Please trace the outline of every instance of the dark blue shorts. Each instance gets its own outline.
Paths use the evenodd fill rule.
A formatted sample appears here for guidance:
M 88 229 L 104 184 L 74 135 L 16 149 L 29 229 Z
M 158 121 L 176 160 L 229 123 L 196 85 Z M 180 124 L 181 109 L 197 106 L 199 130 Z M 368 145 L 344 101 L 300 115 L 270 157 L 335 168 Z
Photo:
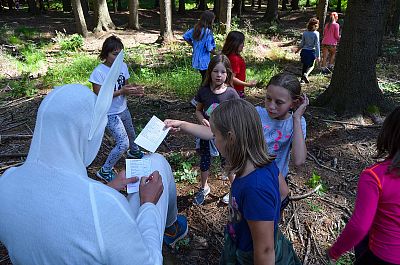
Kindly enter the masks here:
M 313 65 L 315 58 L 316 60 L 315 52 L 314 50 L 302 49 L 300 54 L 301 58 L 301 62 L 305 65 L 309 66 Z

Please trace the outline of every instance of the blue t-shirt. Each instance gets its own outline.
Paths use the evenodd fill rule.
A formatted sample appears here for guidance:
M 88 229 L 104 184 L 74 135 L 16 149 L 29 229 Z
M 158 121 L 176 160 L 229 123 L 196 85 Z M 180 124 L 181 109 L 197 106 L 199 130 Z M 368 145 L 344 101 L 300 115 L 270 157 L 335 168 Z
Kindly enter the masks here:
M 293 118 L 291 114 L 289 118 L 283 120 L 279 120 L 270 118 L 269 114 L 265 108 L 258 106 L 257 105 L 256 109 L 261 119 L 265 139 L 267 143 L 268 149 L 268 154 L 275 156 L 275 161 L 282 175 L 286 178 L 289 170 L 289 165 L 291 146 L 293 139 Z M 306 122 L 303 116 L 301 119 L 301 126 L 304 138 L 306 137 Z
M 199 70 L 207 70 L 210 59 L 210 52 L 216 48 L 216 46 L 212 31 L 207 28 L 202 30 L 201 36 L 202 36 L 200 40 L 194 40 L 193 36 L 194 30 L 193 28 L 186 32 L 183 36 L 184 40 L 192 42 L 193 44 L 192 67 Z
M 264 167 L 256 169 L 248 175 L 235 179 L 231 187 L 231 192 L 229 206 L 228 224 L 227 229 L 239 249 L 243 251 L 253 251 L 253 244 L 250 229 L 247 221 L 274 221 L 274 233 L 276 232 L 280 216 L 280 200 L 278 176 L 279 171 L 274 161 Z

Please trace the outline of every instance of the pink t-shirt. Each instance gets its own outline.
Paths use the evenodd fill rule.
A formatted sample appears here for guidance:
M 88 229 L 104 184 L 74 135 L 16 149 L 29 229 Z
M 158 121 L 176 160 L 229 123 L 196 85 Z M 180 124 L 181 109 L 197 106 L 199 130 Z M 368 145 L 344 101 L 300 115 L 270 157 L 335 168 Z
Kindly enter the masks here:
M 336 259 L 359 243 L 368 233 L 369 237 L 369 248 L 373 254 L 383 260 L 391 263 L 400 264 L 400 175 L 394 171 L 387 173 L 392 160 L 387 160 L 366 169 L 361 173 L 358 185 L 358 189 L 354 212 L 350 220 L 341 234 L 329 251 L 330 257 Z
M 340 39 L 339 30 L 339 24 L 335 22 L 330 23 L 332 24 L 328 24 L 326 25 L 324 30 L 322 44 L 325 45 L 337 45 Z

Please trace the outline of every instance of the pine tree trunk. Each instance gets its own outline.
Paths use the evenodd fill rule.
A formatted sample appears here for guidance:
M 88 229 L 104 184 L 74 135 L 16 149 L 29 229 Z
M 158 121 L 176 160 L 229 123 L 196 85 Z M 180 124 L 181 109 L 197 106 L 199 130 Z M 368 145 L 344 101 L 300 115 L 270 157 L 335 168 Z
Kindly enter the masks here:
M 185 0 L 179 0 L 178 13 L 179 14 L 185 14 Z
M 220 16 L 219 14 L 220 20 L 220 26 L 219 30 L 222 34 L 226 33 L 230 31 L 231 23 L 231 18 L 232 4 L 232 0 L 220 0 Z
M 106 0 L 95 0 L 95 23 L 96 25 L 94 29 L 94 32 L 99 32 L 104 30 L 107 31 L 110 29 L 114 29 L 115 27 L 114 23 L 113 23 L 109 14 L 109 13 Z
M 329 2 L 329 0 L 319 0 L 317 6 L 317 17 L 319 21 L 319 27 L 318 31 L 320 32 L 321 40 L 322 38 L 323 32 L 325 24 L 325 22 L 327 14 L 327 10 Z
M 87 25 L 86 24 L 84 15 L 80 0 L 72 0 L 72 2 L 71 2 L 75 20 L 76 25 L 76 29 L 78 33 L 82 35 L 83 37 L 87 37 L 88 35 Z
M 287 0 L 282 0 L 282 6 L 281 10 L 284 11 L 288 10 L 287 9 L 287 4 L 290 2 Z
M 291 9 L 294 10 L 299 10 L 300 9 L 299 6 L 299 0 L 292 0 L 291 3 Z
M 342 0 L 338 0 L 337 3 L 336 12 L 340 13 L 341 11 L 342 13 Z
M 268 0 L 267 3 L 267 7 L 263 20 L 269 23 L 274 22 L 278 22 L 278 0 Z
M 306 0 L 305 8 L 306 7 L 310 7 L 310 0 Z
M 206 0 L 200 0 L 199 3 L 198 9 L 201 10 L 206 10 L 208 9 L 207 2 Z
M 72 10 L 72 5 L 71 0 L 62 0 L 63 10 L 65 12 L 71 12 Z M 31 0 L 28 0 L 28 4 L 30 1 Z
M 158 41 L 159 42 L 163 43 L 172 41 L 174 37 L 173 38 L 172 27 L 171 4 L 171 0 L 161 0 L 160 3 L 160 35 Z
M 354 0 L 348 2 L 344 26 L 334 71 L 330 85 L 324 93 L 319 96 L 316 103 L 319 105 L 331 108 L 340 114 L 348 113 L 351 114 L 360 114 L 369 107 L 373 106 L 384 107 L 383 99 L 383 95 L 378 86 L 376 74 L 376 66 L 378 55 L 379 45 L 381 37 L 384 33 L 385 8 L 386 0 L 369 0 L 367 4 L 364 0 Z
M 128 28 L 137 30 L 140 29 L 139 20 L 139 15 L 138 11 L 139 5 L 139 1 L 137 0 L 129 0 L 128 3 L 129 14 L 128 21 Z
M 214 0 L 214 6 L 213 11 L 215 15 L 215 22 L 218 22 L 219 24 L 220 18 L 220 11 L 221 13 L 220 9 L 221 1 L 219 0 Z
M 88 17 L 90 16 L 89 13 L 89 5 L 88 0 L 82 0 L 81 3 L 82 8 L 84 16 L 84 17 Z

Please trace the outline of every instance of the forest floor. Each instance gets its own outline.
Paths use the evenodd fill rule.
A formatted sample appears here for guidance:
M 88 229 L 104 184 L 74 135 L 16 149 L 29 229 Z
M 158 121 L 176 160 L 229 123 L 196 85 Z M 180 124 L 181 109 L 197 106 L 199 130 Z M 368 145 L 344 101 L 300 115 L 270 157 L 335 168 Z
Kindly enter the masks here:
M 307 141 L 308 156 L 305 165 L 300 168 L 290 167 L 289 184 L 293 196 L 299 195 L 309 192 L 318 182 L 323 184 L 323 192 L 316 192 L 303 199 L 292 201 L 284 212 L 280 226 L 285 235 L 293 242 L 296 252 L 304 264 L 327 264 L 324 255 L 325 250 L 337 237 L 351 215 L 355 198 L 358 176 L 362 169 L 374 162 L 374 154 L 375 140 L 379 131 L 379 126 L 375 126 L 368 118 L 343 120 L 330 111 L 322 108 L 315 107 L 311 104 L 304 115 L 307 122 Z M 203 206 L 193 206 L 192 197 L 198 188 L 198 183 L 177 182 L 179 212 L 188 217 L 189 223 L 188 239 L 182 240 L 177 249 L 164 248 L 165 264 L 217 264 L 223 246 L 223 229 L 226 222 L 228 209 L 220 200 L 229 190 L 229 183 L 222 180 L 216 163 L 210 180 L 211 192 Z M 44 96 L 43 92 L 32 98 L 11 99 L 3 92 L 0 108 L 0 140 L 0 173 L 12 166 L 20 165 L 29 149 L 30 139 L 34 129 L 37 109 Z M 146 95 L 139 99 L 130 99 L 129 106 L 135 123 L 145 124 L 153 115 L 164 113 L 171 118 L 195 121 L 194 111 L 187 101 L 164 94 L 152 88 L 146 88 Z M 120 29 L 111 32 L 93 35 L 85 39 L 85 51 L 98 51 L 105 37 L 113 33 L 118 34 L 127 47 L 133 47 L 138 43 L 154 43 L 158 36 L 158 15 L 156 11 L 140 10 L 141 31 L 131 31 L 121 30 L 127 22 L 126 14 L 112 14 L 113 21 Z M 70 15 L 59 12 L 50 12 L 39 17 L 32 18 L 24 14 L 1 16 L 0 22 L 14 23 L 36 27 L 54 37 L 54 31 L 66 29 L 67 33 L 73 33 L 73 20 Z M 304 27 L 307 20 L 313 15 L 310 10 L 281 13 L 281 26 L 293 32 L 284 38 L 271 39 L 271 46 L 290 52 Z M 195 154 L 193 137 L 181 134 L 170 134 L 158 150 L 167 157 L 178 154 L 184 158 L 191 159 Z M 99 155 L 88 170 L 90 177 L 95 178 L 95 173 L 105 159 L 113 144 L 109 137 L 105 137 Z M 175 35 L 180 37 L 186 25 L 192 25 L 200 12 L 193 11 L 173 21 Z M 311 94 L 319 93 L 329 82 L 329 77 L 320 76 L 321 82 L 302 86 L 305 92 Z M 248 100 L 257 105 L 263 105 L 264 90 L 250 90 Z M 283 62 L 283 68 L 294 73 L 300 73 L 300 64 L 296 62 Z M 10 264 L 6 249 L 0 245 L 0 264 Z M 339 264 L 351 264 L 352 254 L 348 254 Z M 260 16 L 263 14 L 254 10 L 243 15 L 247 17 Z M 7 62 L 1 61 L 0 71 L 6 71 Z M 125 166 L 121 160 L 116 169 L 121 169 Z M 15 135 L 29 135 L 26 139 Z M 13 72 L 7 71 L 8 75 L 13 76 Z

